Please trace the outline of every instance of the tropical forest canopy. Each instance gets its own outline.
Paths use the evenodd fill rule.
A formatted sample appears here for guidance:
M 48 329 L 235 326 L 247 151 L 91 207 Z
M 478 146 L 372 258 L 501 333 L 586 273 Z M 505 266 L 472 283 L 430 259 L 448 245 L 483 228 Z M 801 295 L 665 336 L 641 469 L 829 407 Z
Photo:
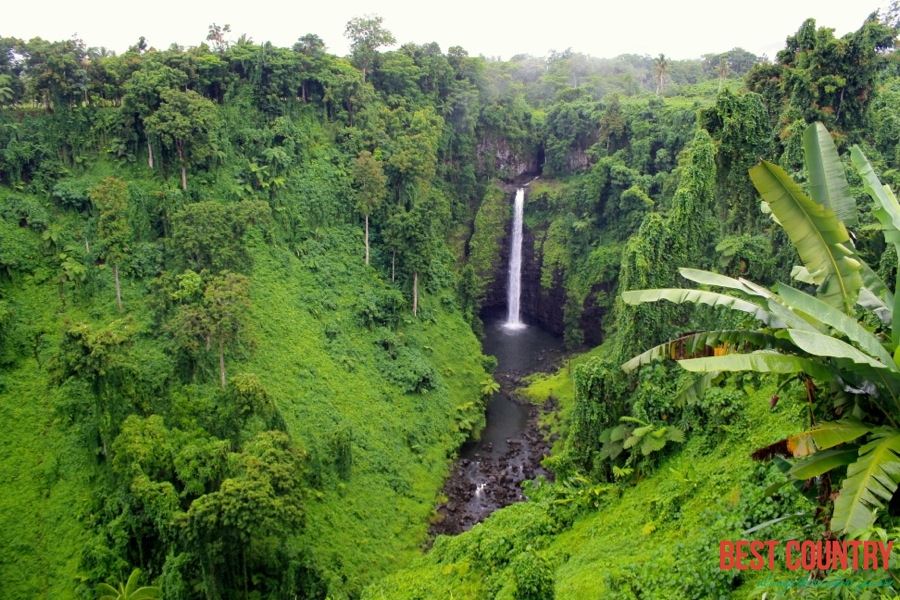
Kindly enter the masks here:
M 900 184 L 900 82 L 896 12 L 889 9 L 840 39 L 810 18 L 770 61 L 739 48 L 689 61 L 647 56 L 590 57 L 570 50 L 497 62 L 433 44 L 400 44 L 375 14 L 353 19 L 345 27 L 352 54 L 335 57 L 312 32 L 285 49 L 214 24 L 195 47 L 151 48 L 143 37 L 120 56 L 82 41 L 0 38 L 0 574 L 5 597 L 326 598 L 509 598 L 749 597 L 761 574 L 719 570 L 720 539 L 900 539 L 900 374 L 894 325 L 900 208 L 890 189 Z M 501 511 L 469 533 L 426 541 L 443 477 L 461 444 L 482 427 L 496 361 L 480 353 L 483 310 L 498 305 L 513 189 L 530 180 L 525 217 L 531 254 L 529 310 L 580 355 L 558 374 L 536 379 L 526 394 L 561 406 L 551 419 L 555 481 L 531 484 L 528 501 Z

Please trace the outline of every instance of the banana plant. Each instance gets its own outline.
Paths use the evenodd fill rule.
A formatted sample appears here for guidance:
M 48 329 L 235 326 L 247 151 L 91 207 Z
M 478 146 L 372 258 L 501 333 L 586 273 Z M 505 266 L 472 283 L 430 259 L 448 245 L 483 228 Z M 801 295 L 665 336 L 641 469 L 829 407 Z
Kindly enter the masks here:
M 900 293 L 893 294 L 856 252 L 846 226 L 857 222 L 856 209 L 835 146 L 822 124 L 811 125 L 804 134 L 804 148 L 809 178 L 810 197 L 778 166 L 763 160 L 750 170 L 750 177 L 775 221 L 783 227 L 803 262 L 791 275 L 800 282 L 817 286 L 815 296 L 781 282 L 771 290 L 747 280 L 694 269 L 680 269 L 682 276 L 706 289 L 660 289 L 623 292 L 622 299 L 628 304 L 660 301 L 701 304 L 743 312 L 759 324 L 755 329 L 709 331 L 687 335 L 650 349 L 621 365 L 628 372 L 661 357 L 689 356 L 706 347 L 718 348 L 716 355 L 677 360 L 686 370 L 704 374 L 697 385 L 711 381 L 711 375 L 731 371 L 789 374 L 802 377 L 811 391 L 816 382 L 828 384 L 835 398 L 835 420 L 827 421 L 754 453 L 759 458 L 778 454 L 801 458 L 790 471 L 797 479 L 810 479 L 846 465 L 847 469 L 831 520 L 831 529 L 847 534 L 872 526 L 876 514 L 893 496 L 900 482 L 900 311 Z M 881 184 L 862 152 L 854 146 L 851 154 L 887 240 L 900 250 L 900 206 L 890 188 Z M 856 311 L 872 311 L 885 326 L 870 331 L 855 318 Z
M 140 574 L 140 569 L 134 569 L 124 585 L 120 582 L 117 588 L 106 583 L 102 583 L 98 585 L 99 600 L 146 600 L 157 599 L 162 597 L 160 588 L 147 586 L 139 587 L 138 581 Z

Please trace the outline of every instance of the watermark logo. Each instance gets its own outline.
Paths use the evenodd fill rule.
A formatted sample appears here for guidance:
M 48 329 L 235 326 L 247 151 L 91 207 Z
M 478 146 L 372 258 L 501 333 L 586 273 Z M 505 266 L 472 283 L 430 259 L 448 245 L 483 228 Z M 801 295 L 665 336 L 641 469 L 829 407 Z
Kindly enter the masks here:
M 886 544 L 880 541 L 810 541 L 789 540 L 785 545 L 785 567 L 790 570 L 802 569 L 807 571 L 837 569 L 887 570 L 894 541 L 890 541 Z M 771 570 L 775 568 L 776 550 L 782 543 L 777 540 L 721 540 L 719 550 L 720 570 L 760 570 L 764 568 Z
M 893 582 L 888 576 L 882 579 L 864 580 L 852 580 L 845 577 L 823 580 L 819 580 L 806 577 L 799 577 L 795 579 L 781 580 L 775 580 L 770 573 L 766 579 L 757 586 L 761 588 L 772 588 L 784 592 L 790 589 L 803 588 L 819 588 L 830 589 L 843 588 L 856 591 L 871 590 L 881 588 L 893 588 Z

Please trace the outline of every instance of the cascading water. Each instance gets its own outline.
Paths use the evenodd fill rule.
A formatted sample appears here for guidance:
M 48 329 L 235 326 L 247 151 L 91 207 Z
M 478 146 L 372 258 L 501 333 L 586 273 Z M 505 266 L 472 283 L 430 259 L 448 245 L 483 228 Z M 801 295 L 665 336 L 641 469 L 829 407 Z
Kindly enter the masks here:
M 524 202 L 524 188 L 518 188 L 515 196 L 513 230 L 509 267 L 508 294 L 508 314 L 504 327 L 508 329 L 521 329 L 527 326 L 521 321 L 520 312 L 521 280 L 522 246 Z

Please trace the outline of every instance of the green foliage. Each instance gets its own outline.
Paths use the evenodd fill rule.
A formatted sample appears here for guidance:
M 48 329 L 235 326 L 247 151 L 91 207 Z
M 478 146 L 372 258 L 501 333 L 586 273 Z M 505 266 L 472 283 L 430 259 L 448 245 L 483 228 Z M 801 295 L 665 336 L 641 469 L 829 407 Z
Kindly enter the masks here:
M 561 102 L 553 105 L 552 109 L 548 112 L 544 126 L 546 139 L 545 146 L 545 172 L 548 176 L 557 177 L 587 165 L 579 164 L 587 149 L 597 142 L 596 108 L 593 104 L 583 102 Z M 613 126 L 620 134 L 625 125 L 621 123 L 621 117 L 617 120 L 613 113 L 611 123 L 607 122 L 607 127 Z
M 5 196 L 3 205 L 0 209 L 0 216 L 9 223 L 13 223 L 21 227 L 27 227 L 42 231 L 49 224 L 50 216 L 45 205 L 36 196 L 13 194 Z
M 138 581 L 140 574 L 140 569 L 134 569 L 124 585 L 120 582 L 118 588 L 116 588 L 108 584 L 103 583 L 98 586 L 98 593 L 100 593 L 100 600 L 147 600 L 161 597 L 161 590 L 157 587 L 138 587 Z
M 740 95 L 738 78 L 756 58 L 740 49 L 690 62 L 634 56 L 601 59 L 567 51 L 497 62 L 427 43 L 378 54 L 394 41 L 377 16 L 348 23 L 352 60 L 329 55 L 317 35 L 307 33 L 293 48 L 224 39 L 227 27 L 211 26 L 208 46 L 154 50 L 142 39 L 120 57 L 77 41 L 0 39 L 0 413 L 3 417 L 0 530 L 0 573 L 7 596 L 48 597 L 91 596 L 101 581 L 115 582 L 137 565 L 172 597 L 356 597 L 370 581 L 417 558 L 448 457 L 481 421 L 487 362 L 458 312 L 452 292 L 457 289 L 467 319 L 474 322 L 497 267 L 509 198 L 490 183 L 496 175 L 512 180 L 541 160 L 567 177 L 565 182 L 534 181 L 529 195 L 528 228 L 543 245 L 542 281 L 565 294 L 562 319 L 569 343 L 595 342 L 610 332 L 619 266 L 628 285 L 679 285 L 665 243 L 687 255 L 726 259 L 729 274 L 773 277 L 788 258 L 767 259 L 768 246 L 789 247 L 785 239 L 769 236 L 753 190 L 728 178 L 748 159 L 770 154 L 764 103 L 771 109 L 771 126 L 789 126 L 781 142 L 783 164 L 799 165 L 805 114 L 829 107 L 810 104 L 807 87 L 781 85 L 794 76 L 812 81 L 814 97 L 841 93 L 821 69 L 850 74 L 844 106 L 875 102 L 873 142 L 884 157 L 895 155 L 891 96 L 873 93 L 884 29 L 870 24 L 851 40 L 797 39 L 810 53 L 782 61 L 756 80 L 761 96 Z M 577 471 L 639 485 L 631 468 L 598 460 L 599 429 L 627 415 L 662 428 L 683 428 L 708 446 L 706 427 L 735 424 L 736 387 L 723 378 L 703 397 L 699 387 L 666 371 L 642 374 L 630 403 L 633 381 L 608 365 L 582 379 L 577 420 L 559 489 L 513 517 L 473 555 L 452 544 L 460 559 L 415 582 L 418 597 L 457 595 L 511 597 L 578 596 L 562 566 L 570 554 L 545 551 L 561 527 L 617 498 L 604 485 L 579 483 Z M 355 159 L 368 153 L 381 164 L 391 202 L 367 202 L 361 212 L 371 218 L 372 266 L 359 261 L 359 191 L 376 176 L 354 175 Z M 686 313 L 649 313 L 635 319 L 647 339 L 697 329 Z M 129 318 L 120 322 L 103 302 L 122 266 Z M 708 206 L 730 236 L 714 256 Z M 700 120 L 718 146 L 696 134 L 695 111 L 716 103 L 716 114 Z M 876 368 L 840 345 L 828 347 L 834 360 Z M 416 321 L 403 314 L 416 282 L 423 309 Z M 841 410 L 867 410 L 870 400 L 846 393 Z M 827 116 L 857 125 L 863 115 L 853 107 Z M 865 232 L 864 257 L 881 252 L 881 238 Z M 822 339 L 792 333 L 778 343 L 817 345 Z M 697 247 L 681 248 L 678 228 L 692 231 Z M 710 198 L 710 156 L 715 156 L 717 203 Z M 681 513 L 659 499 L 655 520 Z M 882 290 L 862 301 L 891 308 Z M 858 335 L 845 343 L 869 356 Z M 645 222 L 644 239 L 624 244 Z M 457 264 L 445 249 L 452 231 Z M 671 497 L 691 499 L 688 483 Z M 658 525 L 629 522 L 632 533 Z M 444 569 L 454 585 L 435 585 Z M 702 478 L 679 465 L 686 481 Z
M 629 239 L 623 251 L 619 280 L 619 290 L 623 292 L 644 287 L 670 285 L 676 281 L 675 272 L 679 262 L 695 256 L 710 257 L 713 236 L 711 211 L 714 169 L 713 162 L 714 150 L 711 138 L 702 130 L 696 134 L 682 166 L 680 183 L 672 201 L 672 211 L 665 217 L 657 213 L 650 213 L 644 219 L 638 232 Z M 690 312 L 682 308 L 649 309 L 643 305 L 633 309 L 620 303 L 616 309 L 616 329 L 619 333 L 620 356 L 624 359 L 634 355 L 638 349 L 661 341 L 660 337 L 671 337 L 685 327 L 690 318 Z
M 716 167 L 715 198 L 715 215 L 724 231 L 731 234 L 748 235 L 762 227 L 764 217 L 758 209 L 758 195 L 744 173 L 760 159 L 770 157 L 772 153 L 771 129 L 768 112 L 762 98 L 757 94 L 749 93 L 738 96 L 726 88 L 717 96 L 715 106 L 699 111 L 700 125 L 707 130 L 717 143 L 715 154 Z
M 187 182 L 185 172 L 188 164 L 197 164 L 207 160 L 215 154 L 216 146 L 216 129 L 218 125 L 218 118 L 213 103 L 191 90 L 185 91 L 166 89 L 160 93 L 160 103 L 155 112 L 144 119 L 145 126 L 149 134 L 156 136 L 161 140 L 164 146 L 177 153 L 182 171 L 182 188 L 187 190 Z
M 121 297 L 119 277 L 119 264 L 123 261 L 130 251 L 131 232 L 127 219 L 127 183 L 119 179 L 109 178 L 91 188 L 88 193 L 93 204 L 100 212 L 97 224 L 98 234 L 105 246 L 105 257 L 113 264 L 117 297 L 120 313 L 123 309 Z
M 53 187 L 52 194 L 53 199 L 63 206 L 77 210 L 82 210 L 88 206 L 90 200 L 88 183 L 82 180 L 69 180 L 62 180 Z
M 477 309 L 483 301 L 488 279 L 493 271 L 494 265 L 500 261 L 500 246 L 505 233 L 505 225 L 511 218 L 511 205 L 507 194 L 500 187 L 490 187 L 487 192 L 482 202 L 475 218 L 474 227 L 468 246 L 469 257 L 467 264 L 471 266 L 476 277 L 471 294 L 476 308 L 473 312 L 477 313 Z
M 600 441 L 603 445 L 600 452 L 600 458 L 615 460 L 625 450 L 637 449 L 643 457 L 647 457 L 651 454 L 663 450 L 669 442 L 682 443 L 686 437 L 684 431 L 675 426 L 648 423 L 632 417 L 624 416 L 620 418 L 621 425 L 606 429 L 600 434 Z M 624 464 L 628 465 L 633 464 L 637 455 L 633 450 Z
M 736 302 L 746 302 L 749 310 L 767 308 L 772 317 L 761 318 L 780 340 L 790 342 L 778 352 L 746 352 L 759 346 L 759 338 L 743 337 L 741 352 L 707 357 L 679 361 L 685 369 L 702 372 L 750 370 L 760 372 L 801 373 L 824 382 L 834 381 L 855 382 L 846 389 L 833 388 L 835 413 L 823 412 L 824 424 L 782 441 L 783 450 L 771 446 L 760 451 L 761 457 L 770 457 L 772 452 L 784 452 L 797 458 L 866 436 L 867 440 L 858 450 L 857 458 L 850 463 L 833 511 L 832 528 L 847 534 L 870 525 L 875 518 L 874 510 L 890 500 L 897 488 L 900 459 L 895 448 L 897 397 L 900 382 L 897 363 L 878 337 L 849 316 L 863 287 L 863 278 L 886 299 L 890 294 L 856 256 L 843 223 L 824 204 L 807 198 L 781 169 L 764 161 L 750 173 L 778 222 L 785 228 L 805 263 L 805 279 L 820 285 L 815 297 L 780 283 L 775 293 L 745 281 L 699 272 L 690 278 L 735 290 L 747 300 L 729 296 L 726 305 L 741 309 Z M 835 155 L 811 144 L 807 147 L 820 173 L 813 177 L 815 198 L 828 199 L 831 205 L 851 205 L 841 198 L 847 188 Z M 886 225 L 886 237 L 892 238 L 895 228 L 889 215 L 897 210 L 891 192 L 885 191 L 869 169 L 867 186 Z M 865 419 L 867 426 L 854 419 L 834 419 L 852 401 L 854 418 Z M 667 296 L 667 290 L 641 292 L 649 302 Z M 847 463 L 842 460 L 819 461 L 827 471 Z M 857 151 L 857 164 L 862 171 L 869 165 Z M 807 392 L 812 403 L 815 388 L 807 378 Z M 897 333 L 887 329 L 881 334 L 891 339 Z M 849 392 L 857 396 L 854 401 L 846 396 Z M 809 471 L 811 462 L 802 471 Z
M 350 40 L 352 54 L 357 67 L 361 69 L 363 83 L 365 83 L 366 73 L 375 60 L 376 52 L 379 47 L 392 45 L 396 43 L 394 36 L 382 26 L 383 18 L 374 14 L 370 14 L 363 17 L 356 17 L 347 22 L 345 29 L 345 35 Z
M 625 401 L 628 382 L 616 364 L 604 359 L 595 359 L 583 365 L 579 365 L 574 371 L 575 391 L 575 406 L 571 419 L 571 427 L 566 442 L 566 448 L 562 458 L 557 459 L 561 464 L 554 465 L 558 473 L 567 474 L 566 463 L 571 464 L 576 470 L 596 476 L 610 475 L 609 466 L 603 464 L 604 458 L 600 441 L 601 433 L 619 421 L 626 411 Z
M 778 117 L 782 124 L 788 123 L 783 116 L 792 111 L 800 114 L 805 123 L 823 122 L 828 129 L 835 129 L 852 137 L 858 136 L 862 127 L 883 58 L 880 51 L 893 46 L 896 32 L 877 18 L 877 13 L 872 13 L 859 30 L 836 39 L 831 29 L 816 27 L 815 19 L 807 19 L 796 33 L 787 39 L 786 48 L 778 52 L 775 65 L 758 65 L 748 74 L 747 81 L 750 89 L 761 94 L 766 100 L 773 118 Z
M 437 373 L 419 352 L 405 346 L 400 346 L 383 355 L 379 355 L 380 359 L 380 368 L 383 375 L 399 386 L 402 391 L 409 393 L 424 393 L 435 388 L 438 384 L 439 380 Z
M 245 201 L 232 204 L 224 204 L 213 201 L 205 201 L 188 205 L 173 215 L 172 249 L 182 267 L 199 272 L 207 269 L 216 272 L 224 270 L 247 270 L 249 259 L 241 242 L 242 237 L 250 225 L 267 219 L 269 214 L 268 206 L 263 202 Z
M 511 564 L 511 568 L 515 585 L 515 591 L 513 597 L 517 600 L 548 600 L 554 598 L 553 588 L 554 584 L 553 572 L 549 561 L 540 554 L 526 552 L 518 555 Z
M 179 279 L 179 288 L 172 296 L 180 302 L 168 325 L 178 347 L 183 349 L 196 358 L 204 344 L 207 352 L 214 348 L 218 355 L 221 387 L 226 388 L 226 377 L 224 357 L 225 349 L 233 346 L 241 339 L 250 306 L 249 279 L 245 276 L 227 271 L 209 279 L 201 291 L 199 285 L 200 276 L 191 271 L 186 271 Z

